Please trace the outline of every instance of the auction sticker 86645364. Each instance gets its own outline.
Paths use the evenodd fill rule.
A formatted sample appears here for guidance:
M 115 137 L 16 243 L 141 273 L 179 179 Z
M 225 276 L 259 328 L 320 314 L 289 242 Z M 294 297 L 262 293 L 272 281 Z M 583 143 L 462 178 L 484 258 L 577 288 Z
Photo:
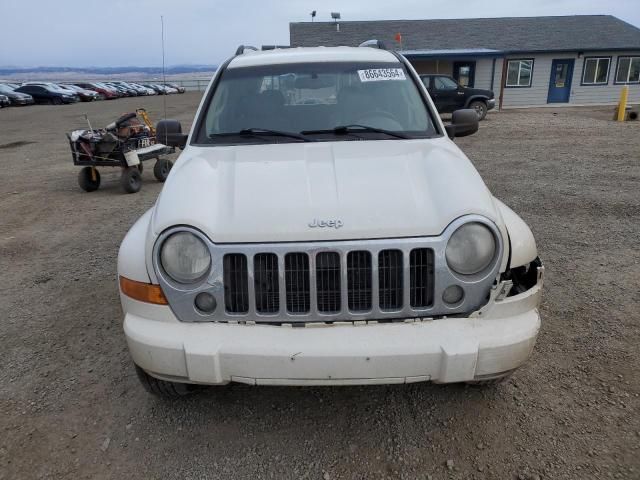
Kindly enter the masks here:
M 406 80 L 406 78 L 403 69 L 399 68 L 379 68 L 375 69 L 371 69 L 359 70 L 357 72 L 361 81 L 364 82 L 375 81 L 398 80 Z

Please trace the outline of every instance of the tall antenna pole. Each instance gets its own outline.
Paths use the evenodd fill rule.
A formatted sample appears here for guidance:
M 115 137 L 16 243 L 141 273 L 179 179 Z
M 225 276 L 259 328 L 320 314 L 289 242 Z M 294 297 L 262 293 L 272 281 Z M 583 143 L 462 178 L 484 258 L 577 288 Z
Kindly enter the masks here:
M 162 69 L 163 87 L 166 88 L 165 64 L 165 58 L 164 35 L 164 24 L 163 17 L 161 14 L 161 29 L 162 61 Z M 163 100 L 164 116 L 165 120 L 167 118 L 167 114 L 166 99 L 167 93 L 163 94 Z

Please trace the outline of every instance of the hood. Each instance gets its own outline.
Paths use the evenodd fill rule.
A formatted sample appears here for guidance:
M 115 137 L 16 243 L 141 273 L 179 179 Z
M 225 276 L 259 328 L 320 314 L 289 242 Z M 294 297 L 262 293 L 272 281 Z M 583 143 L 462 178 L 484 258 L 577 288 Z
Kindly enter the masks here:
M 445 138 L 424 140 L 353 141 L 275 144 L 221 147 L 188 147 L 176 163 L 159 197 L 154 210 L 152 229 L 157 234 L 174 225 L 191 225 L 203 231 L 214 242 L 223 243 L 309 241 L 385 238 L 438 235 L 457 217 L 472 213 L 483 215 L 499 224 L 498 215 L 491 195 L 476 170 L 454 143 Z
M 465 87 L 465 89 L 466 93 L 470 96 L 474 95 L 478 95 L 485 96 L 489 98 L 494 98 L 494 92 L 490 90 L 481 89 Z

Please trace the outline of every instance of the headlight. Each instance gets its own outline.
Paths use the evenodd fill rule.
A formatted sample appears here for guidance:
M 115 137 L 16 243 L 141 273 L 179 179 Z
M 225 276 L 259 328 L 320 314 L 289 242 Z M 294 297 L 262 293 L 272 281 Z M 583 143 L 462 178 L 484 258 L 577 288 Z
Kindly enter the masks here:
M 208 272 L 211 262 L 211 258 L 209 250 L 202 240 L 195 235 L 189 232 L 179 232 L 171 235 L 162 243 L 160 254 L 160 263 L 165 272 L 175 281 L 184 284 L 193 283 L 200 279 Z
M 446 249 L 446 259 L 450 268 L 459 274 L 470 275 L 478 273 L 486 269 L 491 263 L 494 257 L 496 249 L 496 242 L 493 234 L 487 227 L 480 223 L 471 222 L 463 225 L 457 229 L 449 239 Z

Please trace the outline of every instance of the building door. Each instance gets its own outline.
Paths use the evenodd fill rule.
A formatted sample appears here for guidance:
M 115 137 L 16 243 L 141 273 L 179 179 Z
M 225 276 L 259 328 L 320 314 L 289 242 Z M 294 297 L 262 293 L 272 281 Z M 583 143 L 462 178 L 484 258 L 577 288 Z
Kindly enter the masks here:
M 474 87 L 475 73 L 475 62 L 463 61 L 457 61 L 453 63 L 453 76 L 460 85 L 471 88 Z
M 554 59 L 552 62 L 550 80 L 547 103 L 568 103 L 569 101 L 574 63 L 574 59 Z

